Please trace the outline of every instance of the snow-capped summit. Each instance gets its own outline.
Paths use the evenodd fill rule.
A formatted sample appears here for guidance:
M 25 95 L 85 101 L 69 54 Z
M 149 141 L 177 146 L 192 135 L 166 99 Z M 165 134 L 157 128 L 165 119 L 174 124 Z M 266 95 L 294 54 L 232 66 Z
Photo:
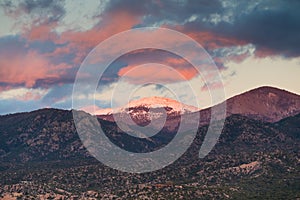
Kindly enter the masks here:
M 132 121 L 127 117 L 128 114 L 135 124 L 144 126 L 149 124 L 151 121 L 155 122 L 154 125 L 159 124 L 157 120 L 163 120 L 166 116 L 166 120 L 173 119 L 178 119 L 179 121 L 181 115 L 194 112 L 199 111 L 199 108 L 193 106 L 187 105 L 172 99 L 161 97 L 154 96 L 152 97 L 147 97 L 132 101 L 123 107 L 111 109 L 99 110 L 96 114 L 99 118 L 110 121 L 114 121 L 116 118 L 124 120 L 122 122 L 131 125 Z M 173 130 L 175 126 L 177 128 L 178 121 L 175 122 L 165 126 L 170 126 Z
M 175 100 L 163 97 L 153 96 L 155 97 L 147 97 L 136 100 L 129 102 L 129 103 L 125 108 L 143 107 L 152 108 L 168 108 L 172 109 L 173 112 L 178 112 L 181 114 L 183 114 L 187 112 L 195 112 L 199 110 L 199 108 L 192 106 L 184 104 Z
M 126 112 L 132 114 L 137 111 L 142 112 L 148 112 L 152 108 L 164 108 L 167 112 L 167 114 L 175 113 L 180 114 L 188 113 L 193 112 L 199 111 L 199 108 L 192 106 L 184 104 L 173 99 L 162 97 L 155 96 L 151 97 L 147 97 L 136 100 L 131 101 L 126 105 L 122 107 L 113 109 L 107 109 L 99 110 L 96 115 L 109 115 L 113 113 L 122 113 Z

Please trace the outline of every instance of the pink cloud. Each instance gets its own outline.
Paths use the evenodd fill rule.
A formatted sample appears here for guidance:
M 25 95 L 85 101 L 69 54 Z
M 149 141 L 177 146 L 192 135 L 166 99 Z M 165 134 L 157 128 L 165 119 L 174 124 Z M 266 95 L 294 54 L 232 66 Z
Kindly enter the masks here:
M 86 56 L 88 52 L 102 41 L 108 38 L 113 35 L 123 31 L 131 29 L 132 27 L 140 22 L 139 18 L 132 14 L 127 12 L 114 12 L 116 13 L 111 13 L 107 15 L 107 19 L 93 28 L 87 31 L 81 32 L 76 32 L 70 31 L 62 33 L 58 41 L 60 43 L 64 43 L 68 42 L 70 48 L 76 52 L 76 56 L 74 60 L 75 63 L 81 63 Z
M 167 58 L 166 62 L 167 64 L 176 65 L 184 65 L 189 64 L 185 59 L 181 58 Z
M 53 78 L 53 79 L 61 77 L 62 75 L 66 73 L 66 69 L 70 67 L 66 64 L 55 65 L 51 63 L 43 56 L 34 51 L 29 51 L 26 53 L 15 52 L 15 54 L 9 55 L 7 58 L 7 55 L 0 55 L 0 76 L 1 82 L 9 84 L 25 84 L 25 86 L 29 88 L 34 86 L 38 80 Z
M 32 92 L 28 92 L 23 96 L 21 96 L 23 97 L 19 99 L 25 101 L 32 100 L 38 100 L 42 98 L 44 96 L 41 94 L 37 94 Z
M 36 25 L 32 26 L 29 28 L 25 28 L 25 30 L 23 30 L 24 34 L 23 34 L 27 39 L 32 40 L 54 40 L 57 36 L 57 34 L 53 32 L 54 29 L 57 25 L 57 23 L 53 23 L 55 22 L 51 23 L 43 23 Z M 33 24 L 35 24 L 34 22 Z
M 178 68 L 164 67 L 160 64 L 150 63 L 152 64 L 148 64 L 137 66 L 131 65 L 123 68 L 119 70 L 118 74 L 120 77 L 124 77 L 130 82 L 135 83 L 160 82 L 165 83 L 176 82 L 180 81 L 189 80 L 196 76 L 198 73 L 196 69 L 194 68 Z
M 50 40 L 57 44 L 68 44 L 63 47 L 59 47 L 53 52 L 48 54 L 48 56 L 54 56 L 72 53 L 76 54 L 73 62 L 77 64 L 81 63 L 86 55 L 87 57 L 88 52 L 102 41 L 117 33 L 127 30 L 131 29 L 132 27 L 140 22 L 140 18 L 133 14 L 128 12 L 122 11 L 114 11 L 116 12 L 109 13 L 102 17 L 106 19 L 101 21 L 91 29 L 86 31 L 67 31 L 60 34 L 56 33 L 55 29 L 56 29 L 58 25 L 57 22 L 45 23 L 46 20 L 39 19 L 32 22 L 30 27 L 24 27 L 22 36 L 30 41 L 37 40 L 43 41 Z
M 56 48 L 53 52 L 49 53 L 46 53 L 45 56 L 50 57 L 56 57 L 68 54 L 70 54 L 72 51 L 71 47 L 67 45 L 68 46 L 64 46 Z

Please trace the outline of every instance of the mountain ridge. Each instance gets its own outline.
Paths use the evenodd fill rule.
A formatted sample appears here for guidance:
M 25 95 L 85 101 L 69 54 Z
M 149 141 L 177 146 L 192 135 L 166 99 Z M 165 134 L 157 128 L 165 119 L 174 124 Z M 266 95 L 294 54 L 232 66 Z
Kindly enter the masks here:
M 267 86 L 256 88 L 235 96 L 226 100 L 227 104 L 227 112 L 231 114 L 240 114 L 253 117 L 257 119 L 260 119 L 265 121 L 272 122 L 278 121 L 283 118 L 297 114 L 300 112 L 300 95 L 295 94 L 291 92 L 285 90 Z M 263 117 L 257 117 L 257 115 L 261 115 Z
M 73 118 L 72 111 L 53 109 L 48 108 L 26 113 L 13 114 L 0 117 L 0 195 L 13 195 L 18 194 L 21 199 L 55 198 L 78 199 L 105 199 L 109 197 L 119 199 L 127 199 L 131 197 L 138 199 L 177 199 L 181 196 L 191 199 L 239 199 L 243 197 L 249 199 L 293 199 L 299 197 L 299 148 L 300 112 L 296 115 L 285 118 L 277 122 L 270 122 L 259 119 L 252 115 L 245 116 L 238 114 L 232 114 L 226 118 L 222 132 L 217 143 L 210 153 L 203 159 L 199 159 L 199 150 L 208 129 L 208 124 L 200 126 L 193 142 L 185 153 L 176 161 L 170 165 L 160 170 L 143 174 L 124 173 L 105 166 L 92 157 L 82 143 L 77 133 Z M 149 139 L 132 137 L 120 130 L 115 122 L 98 119 L 107 137 L 116 145 L 130 152 L 144 153 L 153 151 L 165 147 L 176 133 L 173 129 L 163 129 L 156 135 Z M 174 124 L 178 117 L 168 119 L 168 124 Z M 192 116 L 197 113 L 188 113 L 192 124 Z M 267 92 L 261 96 L 269 96 Z M 97 119 L 96 116 L 88 115 Z M 297 110 L 297 106 L 292 108 Z
M 235 95 L 234 96 L 227 99 L 224 102 L 220 103 L 221 104 L 226 102 L 230 104 L 232 104 L 228 107 L 233 107 L 234 103 L 238 100 L 234 100 L 238 98 L 240 101 L 241 97 L 245 99 L 247 98 L 245 97 L 249 98 L 248 95 L 254 92 L 268 91 L 272 93 L 272 91 L 277 93 L 279 93 L 277 92 L 284 93 L 283 97 L 284 96 L 286 97 L 285 93 L 287 95 L 297 99 L 298 103 L 296 104 L 300 106 L 300 95 L 289 91 L 287 90 L 269 86 L 262 86 L 260 87 L 248 90 L 239 94 Z M 70 111 L 70 109 L 50 108 L 41 108 L 36 110 L 24 112 L 9 113 L 9 114 L 0 115 L 0 117 L 13 115 L 22 114 L 26 114 L 34 112 L 37 112 L 45 110 L 59 110 Z M 218 104 L 207 108 L 202 109 L 191 106 L 192 107 L 195 109 L 200 109 L 199 111 L 202 112 L 200 111 L 210 110 L 212 107 L 220 105 Z M 229 108 L 230 113 L 228 114 L 242 114 L 235 111 L 231 111 L 234 110 Z M 295 111 L 296 115 L 299 110 L 300 112 L 300 109 L 298 109 Z M 95 114 L 98 116 L 100 116 L 104 114 L 99 115 Z M 110 108 L 107 110 L 111 110 Z M 199 112 L 198 111 L 194 111 L 197 112 Z
M 288 91 L 272 87 L 266 86 L 262 87 L 256 88 L 232 97 L 221 103 L 208 108 L 203 109 L 195 112 L 191 112 L 185 113 L 189 118 L 188 124 L 192 124 L 199 123 L 196 119 L 198 119 L 199 117 L 194 115 L 200 115 L 200 125 L 201 126 L 205 125 L 210 123 L 212 109 L 216 109 L 216 116 L 213 117 L 218 120 L 223 119 L 225 110 L 220 110 L 221 105 L 226 103 L 226 117 L 234 114 L 238 114 L 246 116 L 267 122 L 275 122 L 287 117 L 295 115 L 300 113 L 300 95 L 295 94 Z M 141 125 L 149 124 L 151 122 L 151 118 L 149 117 L 149 113 L 145 112 L 140 115 L 132 115 L 130 112 L 130 115 L 133 120 L 131 123 L 131 120 L 127 120 L 124 122 L 130 124 L 135 123 Z M 180 121 L 180 114 L 173 113 L 173 115 L 167 115 L 166 126 L 171 130 L 175 130 L 175 129 Z M 114 113 L 115 114 L 110 113 L 106 115 L 97 115 L 97 117 L 101 119 L 110 121 L 114 121 L 114 116 L 120 120 L 124 114 L 124 112 Z M 160 120 L 157 117 L 156 120 Z

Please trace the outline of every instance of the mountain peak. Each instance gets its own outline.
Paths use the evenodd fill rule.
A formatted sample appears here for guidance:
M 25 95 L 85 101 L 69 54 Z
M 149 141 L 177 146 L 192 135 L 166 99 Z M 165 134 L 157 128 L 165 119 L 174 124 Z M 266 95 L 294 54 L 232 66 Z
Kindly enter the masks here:
M 101 110 L 96 114 L 101 115 L 116 113 L 129 112 L 127 111 L 132 112 L 132 111 L 142 107 L 147 109 L 154 108 L 164 108 L 172 112 L 177 112 L 181 114 L 186 113 L 199 111 L 200 109 L 196 107 L 182 103 L 173 99 L 167 98 L 165 97 L 153 96 L 151 97 L 146 97 L 135 100 L 130 101 L 128 104 L 122 107 L 113 109 L 105 109 Z
M 291 116 L 297 114 L 300 110 L 300 96 L 291 92 L 276 88 L 268 86 L 264 86 L 250 90 L 246 92 L 231 98 L 227 100 L 227 112 L 230 114 L 241 114 L 246 116 L 250 116 L 255 118 L 270 122 L 274 122 L 286 117 Z
M 285 90 L 267 86 L 256 88 L 235 96 L 226 100 L 226 108 L 227 116 L 234 114 L 238 114 L 252 118 L 257 120 L 261 120 L 267 122 L 275 122 L 287 117 L 295 115 L 300 112 L 300 96 Z M 101 110 L 97 115 L 104 119 L 111 120 L 112 113 L 127 113 L 134 117 L 142 118 L 146 116 L 148 118 L 150 108 L 165 108 L 169 116 L 176 116 L 182 114 L 186 114 L 198 111 L 201 113 L 201 124 L 208 124 L 210 117 L 211 108 L 203 109 L 201 110 L 198 108 L 184 104 L 172 99 L 154 96 L 152 97 L 147 97 L 132 101 L 122 108 Z M 160 116 L 158 111 L 157 116 Z
M 199 110 L 199 108 L 182 103 L 173 99 L 167 98 L 165 97 L 153 96 L 151 97 L 146 97 L 136 100 L 134 100 L 128 103 L 126 107 L 135 107 L 142 106 L 154 108 L 163 107 L 168 107 L 172 108 L 177 111 L 183 111 L 185 110 L 190 112 L 194 112 Z

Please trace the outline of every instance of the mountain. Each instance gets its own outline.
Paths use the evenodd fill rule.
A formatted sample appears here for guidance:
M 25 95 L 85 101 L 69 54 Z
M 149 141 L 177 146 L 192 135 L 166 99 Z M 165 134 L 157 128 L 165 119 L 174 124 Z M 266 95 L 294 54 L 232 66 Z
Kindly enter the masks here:
M 76 132 L 75 126 L 72 117 L 72 112 L 54 109 L 42 109 L 33 112 L 12 114 L 3 116 L 0 116 L 0 161 L 7 162 L 11 161 L 25 163 L 31 161 L 43 161 L 57 159 L 69 159 L 82 157 L 87 158 L 91 157 L 82 144 Z M 107 133 L 107 135 L 114 143 L 127 150 L 134 152 L 149 152 L 162 147 L 172 140 L 176 133 L 182 115 L 186 115 L 189 120 L 184 122 L 187 128 L 196 124 L 194 115 L 200 114 L 201 119 L 200 126 L 204 126 L 208 124 L 210 116 L 210 108 L 198 111 L 195 107 L 185 105 L 173 100 L 156 97 L 151 98 L 146 98 L 129 103 L 127 107 L 119 109 L 119 114 L 122 120 L 123 113 L 128 113 L 134 121 L 124 125 L 125 129 L 119 129 L 117 124 L 111 118 L 112 114 L 98 116 L 98 120 Z M 277 128 L 284 132 L 277 123 L 279 120 L 286 119 L 284 126 L 293 137 L 298 137 L 299 128 L 297 128 L 297 123 L 287 119 L 294 116 L 300 112 L 300 96 L 283 90 L 269 87 L 261 87 L 231 98 L 227 102 L 227 117 L 238 114 L 238 115 L 263 122 L 263 123 L 276 122 Z M 133 122 L 145 126 L 152 120 L 149 116 L 150 107 L 157 111 L 154 116 L 159 116 L 162 109 L 166 110 L 167 116 L 166 122 L 162 128 L 156 126 L 156 122 L 149 128 L 149 132 L 153 129 L 159 133 L 149 138 L 136 138 L 126 133 L 131 132 L 138 132 L 132 124 Z M 158 120 L 161 120 L 159 117 L 153 120 Z
M 93 158 L 81 143 L 76 131 L 71 111 L 52 109 L 43 109 L 26 113 L 20 113 L 0 116 L 0 198 L 40 199 L 148 199 L 297 199 L 300 195 L 299 163 L 300 157 L 300 126 L 299 96 L 276 88 L 263 87 L 245 93 L 228 100 L 228 113 L 223 130 L 218 142 L 212 151 L 203 160 L 198 157 L 199 150 L 208 127 L 205 123 L 200 126 L 194 141 L 185 154 L 172 164 L 160 170 L 143 174 L 124 173 L 105 166 Z M 106 134 L 114 144 L 129 151 L 136 152 L 150 152 L 163 147 L 170 142 L 176 133 L 176 129 L 163 129 L 155 136 L 148 138 L 140 138 L 132 137 L 120 130 L 114 121 L 106 120 L 100 117 L 98 120 Z M 171 105 L 170 114 L 174 113 L 173 117 L 169 117 L 167 123 L 174 123 L 182 114 L 174 114 L 181 110 L 174 104 L 157 104 L 164 109 Z M 140 112 L 139 106 L 146 107 L 150 105 L 137 101 L 130 107 Z M 191 108 L 183 115 L 205 114 L 209 109 L 193 112 Z M 130 109 L 121 111 L 131 113 Z M 189 122 L 193 123 L 192 116 Z M 281 104 L 286 109 L 280 108 Z M 259 107 L 254 103 L 260 103 Z
M 253 118 L 269 122 L 275 122 L 287 117 L 295 115 L 300 112 L 300 96 L 287 91 L 271 87 L 259 87 L 261 88 L 254 89 L 244 93 L 231 98 L 227 100 L 227 109 L 228 115 L 235 114 L 239 114 Z
M 49 108 L 26 113 L 20 113 L 0 116 L 0 162 L 8 162 L 23 163 L 35 161 L 43 161 L 57 159 L 59 160 L 64 159 L 71 159 L 71 157 L 85 156 L 89 155 L 83 147 L 77 134 L 74 123 L 72 119 L 72 112 L 63 110 L 53 109 L 47 109 Z
M 135 111 L 140 112 L 145 111 L 143 110 L 141 111 L 136 108 L 143 108 L 147 111 L 151 108 L 164 108 L 167 112 L 169 114 L 176 113 L 183 114 L 191 112 L 195 112 L 199 110 L 199 108 L 192 106 L 191 106 L 184 104 L 172 99 L 163 97 L 154 96 L 152 97 L 147 97 L 136 100 L 131 101 L 126 105 L 120 108 L 115 109 L 114 111 L 111 109 L 105 109 L 99 114 L 100 115 L 110 114 L 114 112 L 117 113 L 124 112 L 131 113 L 135 113 Z
M 14 196 L 18 195 L 22 199 L 42 198 L 93 199 L 131 199 L 168 199 L 176 199 L 180 197 L 193 199 L 296 199 L 299 195 L 299 147 L 300 143 L 299 134 L 300 114 L 292 117 L 287 118 L 275 123 L 268 123 L 238 115 L 232 115 L 226 119 L 224 129 L 219 141 L 211 153 L 203 159 L 198 159 L 198 151 L 208 126 L 201 127 L 194 142 L 185 154 L 177 161 L 161 170 L 144 174 L 134 174 L 119 172 L 103 165 L 88 155 L 85 149 L 81 144 L 73 127 L 69 111 L 65 111 L 49 109 L 44 109 L 33 112 L 1 117 L 6 124 L 1 123 L 1 140 L 6 146 L 2 152 L 0 166 L 0 197 Z M 113 122 L 99 121 L 112 137 L 119 137 Z M 152 144 L 136 141 L 136 148 L 146 147 Z M 3 135 L 3 130 L 7 130 L 10 126 L 9 132 L 14 135 L 7 134 Z M 40 119 L 41 123 L 33 120 Z
M 180 117 L 181 115 L 198 111 L 200 109 L 193 106 L 187 105 L 172 99 L 161 97 L 153 96 L 155 97 L 147 97 L 136 100 L 131 101 L 126 105 L 122 107 L 114 109 L 106 109 L 98 111 L 97 116 L 101 119 L 112 121 L 114 121 L 114 118 L 120 118 L 124 123 L 134 125 L 132 124 L 137 124 L 143 126 L 147 126 L 153 119 L 155 124 L 164 117 L 168 120 L 172 118 Z M 126 116 L 130 116 L 130 119 Z
M 296 114 L 300 113 L 300 96 L 284 90 L 272 87 L 263 86 L 246 92 L 228 99 L 224 102 L 211 108 L 201 109 L 186 105 L 171 99 L 163 98 L 159 97 L 145 98 L 131 102 L 127 105 L 121 108 L 114 109 L 114 116 L 119 119 L 126 119 L 123 123 L 130 124 L 136 124 L 144 126 L 148 124 L 153 120 L 159 121 L 161 116 L 163 116 L 160 109 L 156 110 L 152 108 L 151 112 L 153 113 L 151 120 L 150 117 L 150 105 L 157 108 L 164 108 L 167 112 L 167 120 L 165 127 L 169 130 L 174 131 L 180 122 L 180 116 L 183 114 L 188 115 L 189 121 L 187 122 L 187 126 L 198 123 L 199 122 L 194 120 L 199 118 L 194 115 L 200 115 L 200 125 L 205 125 L 209 123 L 211 118 L 211 112 L 212 108 L 218 111 L 218 107 L 222 104 L 226 104 L 226 117 L 230 116 L 234 114 L 237 114 L 264 121 L 265 122 L 275 122 L 287 117 L 296 115 Z M 103 120 L 114 121 L 113 113 L 111 109 L 104 109 L 98 117 Z M 224 115 L 217 113 L 216 119 L 222 119 Z M 124 116 L 128 113 L 133 121 L 133 122 Z
M 300 96 L 284 90 L 272 87 L 264 86 L 251 90 L 228 99 L 226 101 L 212 107 L 200 110 L 199 113 L 201 117 L 200 120 L 200 125 L 205 125 L 210 123 L 212 109 L 216 110 L 216 113 L 214 117 L 217 121 L 223 118 L 223 115 L 219 108 L 225 104 L 226 108 L 226 118 L 234 114 L 238 114 L 266 122 L 275 122 L 287 117 L 297 115 L 300 111 Z M 192 114 L 190 123 L 197 123 L 193 119 Z

